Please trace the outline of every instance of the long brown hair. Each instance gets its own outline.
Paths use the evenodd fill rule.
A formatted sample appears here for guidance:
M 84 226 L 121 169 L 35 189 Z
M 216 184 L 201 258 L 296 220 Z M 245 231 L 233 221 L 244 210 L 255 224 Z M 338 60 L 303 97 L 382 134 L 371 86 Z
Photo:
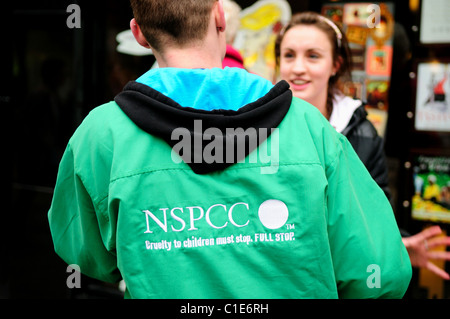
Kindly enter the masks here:
M 341 27 L 337 24 L 315 12 L 304 12 L 293 15 L 289 23 L 284 26 L 280 31 L 276 39 L 275 46 L 276 70 L 276 74 L 279 74 L 281 47 L 281 43 L 287 31 L 291 28 L 298 25 L 304 25 L 315 26 L 326 34 L 332 46 L 333 65 L 339 64 L 340 66 L 335 75 L 330 77 L 328 82 L 327 103 L 326 108 L 328 115 L 331 115 L 333 104 L 333 96 L 338 90 L 339 83 L 344 79 L 351 80 L 351 55 L 347 39 Z

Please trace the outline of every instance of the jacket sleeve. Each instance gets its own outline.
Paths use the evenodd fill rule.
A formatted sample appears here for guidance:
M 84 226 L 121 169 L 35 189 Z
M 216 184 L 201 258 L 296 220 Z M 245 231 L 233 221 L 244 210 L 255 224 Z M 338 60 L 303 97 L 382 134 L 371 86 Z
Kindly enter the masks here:
M 110 225 L 108 219 L 102 214 L 96 208 L 81 176 L 77 173 L 72 149 L 69 144 L 61 161 L 51 206 L 48 215 L 50 229 L 56 253 L 68 264 L 75 264 L 79 266 L 81 273 L 100 280 L 110 282 L 117 282 L 120 278 L 114 250 L 109 244 Z
M 402 242 L 401 236 L 388 200 L 383 192 L 370 175 L 346 138 L 340 134 L 334 159 L 327 168 L 328 188 L 327 196 L 328 208 L 328 224 L 329 238 L 338 290 L 340 298 L 401 298 L 407 290 L 412 272 L 408 254 Z
M 389 200 L 391 196 L 388 183 L 388 172 L 384 150 L 384 146 L 383 139 L 378 134 L 376 130 L 370 122 L 366 119 L 353 131 L 346 136 L 361 160 L 373 178 L 385 193 Z
M 370 154 L 370 158 L 365 164 L 369 172 L 373 178 L 384 192 L 390 200 L 391 196 L 388 183 L 388 170 L 385 157 L 383 140 L 380 136 L 376 136 L 373 141 L 373 146 L 372 151 Z

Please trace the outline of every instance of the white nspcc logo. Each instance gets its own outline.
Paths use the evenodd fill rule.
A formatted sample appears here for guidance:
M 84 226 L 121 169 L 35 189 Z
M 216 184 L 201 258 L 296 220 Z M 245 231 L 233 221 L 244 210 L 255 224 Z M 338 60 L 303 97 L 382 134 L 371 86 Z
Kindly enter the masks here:
M 251 209 L 248 203 L 239 202 L 229 206 L 222 204 L 215 204 L 210 206 L 206 210 L 200 206 L 177 207 L 171 208 L 160 208 L 155 214 L 149 210 L 144 210 L 146 222 L 146 228 L 145 233 L 153 233 L 153 229 L 158 227 L 167 233 L 168 231 L 179 232 L 183 231 L 188 227 L 188 231 L 198 230 L 197 226 L 199 221 L 204 219 L 211 228 L 218 229 L 226 228 L 231 225 L 234 227 L 240 228 L 248 226 L 250 222 L 248 215 Z M 263 202 L 259 207 L 258 212 L 259 219 L 263 226 L 269 229 L 278 229 L 285 225 L 289 216 L 289 212 L 285 203 L 279 200 L 271 199 Z

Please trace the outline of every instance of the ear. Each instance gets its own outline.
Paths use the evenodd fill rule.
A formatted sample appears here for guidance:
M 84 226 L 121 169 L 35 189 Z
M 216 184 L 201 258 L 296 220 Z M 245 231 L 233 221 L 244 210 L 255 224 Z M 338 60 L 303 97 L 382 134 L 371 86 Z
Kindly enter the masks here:
M 223 6 L 223 2 L 224 1 L 220 0 L 215 4 L 214 12 L 215 16 L 215 21 L 217 30 L 221 32 L 225 32 L 226 27 L 226 23 L 225 14 Z
M 339 70 L 343 62 L 343 58 L 340 56 L 339 55 L 337 59 L 334 63 L 332 70 L 332 74 L 335 75 Z
M 130 21 L 130 28 L 137 42 L 142 46 L 146 48 L 150 48 L 150 46 L 146 39 L 145 38 L 139 26 L 134 18 Z

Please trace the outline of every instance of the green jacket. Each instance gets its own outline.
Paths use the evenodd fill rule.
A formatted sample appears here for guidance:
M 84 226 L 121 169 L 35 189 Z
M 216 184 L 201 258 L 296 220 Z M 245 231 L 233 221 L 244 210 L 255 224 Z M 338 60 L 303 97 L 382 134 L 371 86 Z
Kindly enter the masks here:
M 372 179 L 345 137 L 337 133 L 315 107 L 292 97 L 288 85 L 282 81 L 261 98 L 237 110 L 207 111 L 183 107 L 173 100 L 141 83 L 131 82 L 115 100 L 92 110 L 71 139 L 61 162 L 49 217 L 49 221 L 56 252 L 69 264 L 77 264 L 84 274 L 108 282 L 124 280 L 127 286 L 126 297 L 137 298 L 401 298 L 407 289 L 411 275 L 411 266 L 389 203 L 383 192 Z M 244 135 L 245 152 L 239 155 L 239 139 Z M 228 147 L 230 142 L 237 141 L 233 147 Z

